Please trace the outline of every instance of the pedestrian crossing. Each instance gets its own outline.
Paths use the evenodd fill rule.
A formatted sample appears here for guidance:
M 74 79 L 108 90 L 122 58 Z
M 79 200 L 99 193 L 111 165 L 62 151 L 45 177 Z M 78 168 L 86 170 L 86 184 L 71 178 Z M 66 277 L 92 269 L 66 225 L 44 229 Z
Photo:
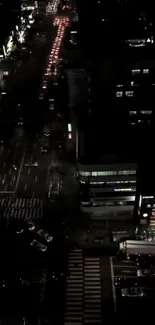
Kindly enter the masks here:
M 94 325 L 102 323 L 102 298 L 101 289 L 100 266 L 100 258 L 91 258 L 83 256 L 83 250 L 75 248 L 69 252 L 68 263 L 69 275 L 70 273 L 69 279 L 67 279 L 66 292 L 66 302 L 64 320 L 64 325 Z
M 40 197 L 36 198 L 29 198 L 10 197 L 6 198 L 0 198 L 0 217 L 3 218 L 9 219 L 13 218 L 22 219 L 38 219 L 42 217 L 43 215 L 43 198 Z
M 84 262 L 84 324 L 91 324 L 93 325 L 102 323 L 102 299 L 101 288 L 100 267 L 100 258 L 89 257 L 85 257 Z
M 64 324 L 67 325 L 79 325 L 83 324 L 83 254 L 82 249 L 75 249 L 71 251 L 70 251 L 68 259 L 68 267 L 70 274 L 70 276 L 68 280 L 67 278 L 66 297 L 65 320 Z

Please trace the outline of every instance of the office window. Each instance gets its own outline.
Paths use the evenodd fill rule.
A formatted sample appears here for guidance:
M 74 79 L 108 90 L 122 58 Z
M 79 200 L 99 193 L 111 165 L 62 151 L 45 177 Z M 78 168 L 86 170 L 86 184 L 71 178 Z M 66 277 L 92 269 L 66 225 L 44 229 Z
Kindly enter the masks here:
M 126 91 L 125 94 L 126 97 L 133 97 L 134 95 L 134 91 Z
M 141 71 L 140 69 L 132 69 L 132 75 L 138 75 L 142 72 Z
M 137 113 L 137 111 L 129 111 L 129 115 L 136 115 Z
M 118 171 L 118 175 L 135 175 L 136 174 L 136 170 L 121 170 L 123 171 Z
M 148 110 L 143 110 L 139 112 L 144 115 L 148 115 L 152 114 L 152 111 L 150 110 L 146 111 Z
M 148 74 L 149 73 L 149 69 L 143 69 L 143 74 Z
M 88 177 L 92 174 L 89 172 L 79 171 L 79 175 L 81 176 L 85 176 Z
M 116 97 L 119 98 L 123 96 L 123 92 L 122 91 L 118 92 L 120 91 L 116 92 Z

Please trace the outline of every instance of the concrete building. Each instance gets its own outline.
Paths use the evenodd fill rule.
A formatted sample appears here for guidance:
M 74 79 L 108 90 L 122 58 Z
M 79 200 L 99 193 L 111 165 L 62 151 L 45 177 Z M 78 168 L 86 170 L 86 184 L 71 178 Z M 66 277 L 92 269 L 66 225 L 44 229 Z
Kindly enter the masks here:
M 91 165 L 86 165 L 78 164 L 77 167 L 79 177 L 80 189 L 80 200 L 81 210 L 91 214 L 92 218 L 107 219 L 131 219 L 133 216 L 136 193 L 137 169 L 137 163 L 118 163 Z

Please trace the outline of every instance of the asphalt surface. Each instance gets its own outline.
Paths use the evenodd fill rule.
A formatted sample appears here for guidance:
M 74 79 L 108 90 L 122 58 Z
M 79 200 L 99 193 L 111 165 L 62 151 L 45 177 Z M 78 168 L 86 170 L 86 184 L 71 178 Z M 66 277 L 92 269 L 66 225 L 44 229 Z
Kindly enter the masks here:
M 39 110 L 38 97 L 39 88 L 46 55 L 49 48 L 51 48 L 52 39 L 55 35 L 55 31 L 52 27 L 53 16 L 44 17 L 44 25 L 43 29 L 48 33 L 46 45 L 43 40 L 35 39 L 35 49 L 28 61 L 22 62 L 17 66 L 16 73 L 9 78 L 7 86 L 10 96 L 18 102 L 25 110 L 27 117 L 32 112 L 33 122 L 33 126 L 26 125 L 15 129 L 8 144 L 0 147 L 0 153 L 1 157 L 0 162 L 0 195 L 1 221 L 1 253 L 4 272 L 0 279 L 1 281 L 8 273 L 9 281 L 15 285 L 5 291 L 0 288 L 0 300 L 1 304 L 0 319 L 2 324 L 7 324 L 9 321 L 8 314 L 11 315 L 12 322 L 20 324 L 35 324 L 48 323 L 63 324 L 63 312 L 65 295 L 66 279 L 66 275 L 60 276 L 61 279 L 56 280 L 52 274 L 64 273 L 67 266 L 67 258 L 68 244 L 63 235 L 64 228 L 60 226 L 59 222 L 54 222 L 57 215 L 59 220 L 66 218 L 66 214 L 70 209 L 70 214 L 75 210 L 74 205 L 74 201 L 76 190 L 72 191 L 74 184 L 75 169 L 71 163 L 69 163 L 66 157 L 64 143 L 61 150 L 55 150 L 58 139 L 57 127 L 52 129 L 51 146 L 47 153 L 41 153 L 41 149 L 42 145 L 41 141 L 44 122 L 43 116 L 47 113 L 47 108 L 44 104 L 44 112 Z M 30 218 L 35 220 L 37 228 L 43 227 L 50 234 L 54 237 L 54 241 L 48 247 L 47 253 L 38 252 L 30 247 L 30 237 L 18 240 L 7 240 L 4 230 L 6 225 L 4 218 L 11 224 L 10 217 L 20 219 Z M 62 177 L 63 173 L 62 192 L 59 199 L 51 205 L 46 216 L 44 210 L 44 198 L 46 202 L 49 183 L 51 178 Z M 18 290 L 15 284 L 15 273 L 26 281 L 26 285 Z M 42 116 L 39 131 L 36 127 L 38 116 Z M 38 166 L 24 166 L 31 161 L 37 162 Z M 64 122 L 64 131 L 60 120 L 62 133 L 66 133 L 67 126 Z M 40 53 L 38 56 L 38 49 L 40 49 Z M 22 320 L 24 316 L 26 321 Z
M 20 132 L 16 134 L 16 129 L 14 133 L 14 134 L 9 143 L 8 147 L 6 147 L 2 144 L 1 143 L 0 150 L 0 158 L 1 156 L 0 163 L 0 191 L 3 192 L 14 192 L 15 190 L 18 186 L 18 180 L 20 176 L 20 170 L 21 170 L 25 152 L 24 145 L 25 147 L 25 141 L 24 136 L 20 136 Z
M 127 259 L 122 259 L 118 257 L 110 258 L 113 289 L 113 296 L 114 306 L 116 314 L 119 318 L 123 320 L 128 319 L 133 319 L 133 314 L 135 319 L 139 318 L 141 320 L 148 315 L 153 315 L 154 298 L 155 282 L 153 277 L 137 277 L 137 267 L 136 262 L 130 261 L 125 260 Z M 144 292 L 144 297 L 135 297 L 137 298 L 131 297 L 132 298 L 126 297 L 122 297 L 121 292 L 121 288 L 114 285 L 115 279 L 117 278 L 121 278 L 119 279 L 126 278 L 133 286 L 136 282 L 138 286 L 143 288 Z M 125 285 L 121 286 L 125 288 Z M 154 264 L 153 270 L 155 266 Z

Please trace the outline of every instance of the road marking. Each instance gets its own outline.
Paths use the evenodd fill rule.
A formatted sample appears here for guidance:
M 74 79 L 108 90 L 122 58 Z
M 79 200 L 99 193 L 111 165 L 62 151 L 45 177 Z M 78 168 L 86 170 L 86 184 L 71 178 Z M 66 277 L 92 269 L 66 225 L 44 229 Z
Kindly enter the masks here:
M 136 278 L 137 280 L 137 276 L 135 275 L 131 276 L 133 275 L 115 275 L 114 278 Z
M 38 178 L 37 174 L 35 177 L 35 184 L 37 182 Z
M 21 162 L 18 174 L 16 183 L 15 187 L 15 191 L 16 191 L 18 186 L 21 174 L 22 170 L 25 157 L 25 151 L 24 151 L 21 161 Z
M 127 269 L 132 268 L 136 268 L 136 265 L 132 266 L 134 265 L 113 265 L 113 268 L 129 268 Z
M 116 293 L 114 281 L 114 278 L 113 265 L 112 257 L 110 257 L 110 262 L 111 274 L 112 288 L 113 295 L 114 307 L 114 312 L 115 314 L 117 310 L 116 299 Z
M 24 187 L 24 191 L 28 190 L 27 189 L 27 182 Z
M 5 183 L 6 175 L 6 173 L 3 178 L 2 183 L 3 185 Z
M 13 194 L 15 192 L 13 191 L 0 191 L 0 194 Z

